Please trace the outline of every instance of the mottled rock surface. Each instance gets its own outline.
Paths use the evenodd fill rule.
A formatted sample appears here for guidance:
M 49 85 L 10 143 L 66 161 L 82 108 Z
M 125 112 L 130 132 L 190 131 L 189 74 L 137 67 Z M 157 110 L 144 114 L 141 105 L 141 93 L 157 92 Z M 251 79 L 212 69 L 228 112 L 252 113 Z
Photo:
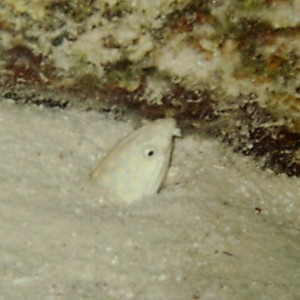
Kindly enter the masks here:
M 151 119 L 166 116 L 175 116 L 182 128 L 206 131 L 232 145 L 233 149 L 258 158 L 264 166 L 289 175 L 300 175 L 300 85 L 299 81 L 300 29 L 300 6 L 297 0 L 210 0 L 121 1 L 114 0 L 64 1 L 50 0 L 20 1 L 5 0 L 0 3 L 0 76 L 1 92 L 5 99 L 60 107 L 75 106 L 79 108 L 111 111 L 119 116 L 125 112 L 134 111 Z

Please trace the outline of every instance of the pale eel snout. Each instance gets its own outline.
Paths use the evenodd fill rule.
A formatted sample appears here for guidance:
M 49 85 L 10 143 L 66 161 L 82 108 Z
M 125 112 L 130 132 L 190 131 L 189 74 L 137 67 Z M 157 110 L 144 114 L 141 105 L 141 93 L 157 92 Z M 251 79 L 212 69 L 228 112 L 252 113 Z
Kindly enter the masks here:
M 176 121 L 172 118 L 161 119 L 151 122 L 135 131 L 119 141 L 103 158 L 91 175 L 92 180 L 97 184 L 111 192 L 123 201 L 128 203 L 140 199 L 144 196 L 151 195 L 157 193 L 166 174 L 170 161 L 173 145 L 173 136 L 180 136 L 180 131 L 176 126 Z

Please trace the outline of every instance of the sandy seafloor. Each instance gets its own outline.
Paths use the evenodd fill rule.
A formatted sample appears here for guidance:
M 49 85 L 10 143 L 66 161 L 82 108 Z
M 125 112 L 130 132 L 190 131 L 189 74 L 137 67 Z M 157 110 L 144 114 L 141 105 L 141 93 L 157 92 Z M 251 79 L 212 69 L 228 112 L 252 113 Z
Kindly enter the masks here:
M 67 110 L 56 110 L 30 106 L 18 106 L 9 102 L 0 102 L 0 299 L 162 299 L 282 299 L 300 299 L 300 190 L 299 179 L 260 170 L 251 159 L 233 153 L 217 142 L 206 137 L 186 136 L 176 140 L 172 164 L 161 192 L 157 195 L 126 205 L 99 190 L 89 179 L 89 174 L 103 154 L 122 136 L 133 130 L 133 123 L 117 121 L 99 113 Z

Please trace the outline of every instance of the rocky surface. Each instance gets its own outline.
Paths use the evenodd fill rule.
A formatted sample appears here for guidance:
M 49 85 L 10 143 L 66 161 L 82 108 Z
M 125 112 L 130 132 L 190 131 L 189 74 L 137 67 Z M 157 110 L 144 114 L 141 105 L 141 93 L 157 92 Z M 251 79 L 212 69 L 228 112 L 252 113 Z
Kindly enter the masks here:
M 1 92 L 5 99 L 60 107 L 75 106 L 79 108 L 109 111 L 119 116 L 129 111 L 153 119 L 167 115 L 175 117 L 183 128 L 191 128 L 197 131 L 205 131 L 231 145 L 233 149 L 258 158 L 262 165 L 279 173 L 283 172 L 291 176 L 300 174 L 300 87 L 299 82 L 300 28 L 300 13 L 299 0 L 256 0 L 230 1 L 202 0 L 194 1 L 186 0 L 126 1 L 119 0 L 62 1 L 50 0 L 20 1 L 4 0 L 1 4 L 0 16 Z

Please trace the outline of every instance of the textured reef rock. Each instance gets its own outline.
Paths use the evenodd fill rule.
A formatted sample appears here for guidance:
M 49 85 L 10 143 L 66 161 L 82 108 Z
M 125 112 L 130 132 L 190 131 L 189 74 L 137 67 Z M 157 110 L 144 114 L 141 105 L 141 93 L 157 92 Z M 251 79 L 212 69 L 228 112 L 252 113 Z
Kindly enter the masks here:
M 217 136 L 237 150 L 259 159 L 263 166 L 291 175 L 300 175 L 300 63 L 300 2 L 296 0 L 156 0 L 152 1 L 84 0 L 3 0 L 0 5 L 0 50 L 1 54 L 0 77 L 1 92 L 5 98 L 20 102 L 62 107 L 73 106 L 119 113 L 134 111 L 148 118 L 172 116 L 178 120 L 182 128 L 191 128 L 207 132 Z

